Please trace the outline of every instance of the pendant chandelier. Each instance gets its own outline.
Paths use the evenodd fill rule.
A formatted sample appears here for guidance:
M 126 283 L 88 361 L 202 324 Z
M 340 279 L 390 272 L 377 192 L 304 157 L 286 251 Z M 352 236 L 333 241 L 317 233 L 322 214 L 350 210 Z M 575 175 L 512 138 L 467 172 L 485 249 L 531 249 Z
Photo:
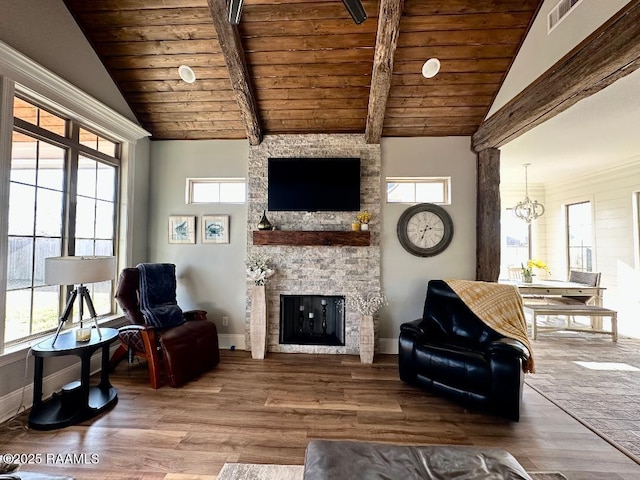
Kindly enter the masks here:
M 535 200 L 533 201 L 528 198 L 528 184 L 527 169 L 530 164 L 528 163 L 523 165 L 525 168 L 525 198 L 515 206 L 513 210 L 515 215 L 529 224 L 534 220 L 543 215 L 545 211 L 544 205 Z

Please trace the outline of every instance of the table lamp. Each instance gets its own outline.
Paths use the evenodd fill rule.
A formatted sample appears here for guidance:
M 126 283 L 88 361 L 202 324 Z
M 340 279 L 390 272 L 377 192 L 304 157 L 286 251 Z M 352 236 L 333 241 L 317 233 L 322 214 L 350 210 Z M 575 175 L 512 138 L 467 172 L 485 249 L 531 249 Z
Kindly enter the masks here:
M 89 341 L 91 337 L 91 327 L 83 329 L 83 306 L 85 302 L 101 339 L 101 334 L 98 326 L 96 313 L 88 290 L 83 284 L 110 280 L 115 277 L 115 256 L 63 256 L 45 258 L 45 285 L 78 285 L 70 294 L 62 314 L 59 319 L 59 323 L 52 345 L 54 345 L 64 324 L 71 315 L 74 303 L 77 297 L 80 296 L 79 311 L 80 327 L 76 332 L 76 341 Z

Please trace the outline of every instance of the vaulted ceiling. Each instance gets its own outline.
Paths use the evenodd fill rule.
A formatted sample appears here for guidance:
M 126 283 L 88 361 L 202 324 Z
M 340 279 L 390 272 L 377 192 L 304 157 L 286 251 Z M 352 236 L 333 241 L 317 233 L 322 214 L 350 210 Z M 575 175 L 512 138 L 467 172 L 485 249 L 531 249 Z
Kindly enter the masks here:
M 247 139 L 255 145 L 264 134 L 316 133 L 366 133 L 368 141 L 377 142 L 381 136 L 469 136 L 478 129 L 497 92 L 542 0 L 363 0 L 368 19 L 357 26 L 340 0 L 245 0 L 239 26 L 230 26 L 224 14 L 226 0 L 64 0 L 144 128 L 152 133 L 152 139 Z M 420 75 L 423 63 L 434 56 L 441 61 L 441 72 L 431 80 Z M 181 80 L 178 74 L 179 65 L 190 65 L 198 78 L 192 85 Z

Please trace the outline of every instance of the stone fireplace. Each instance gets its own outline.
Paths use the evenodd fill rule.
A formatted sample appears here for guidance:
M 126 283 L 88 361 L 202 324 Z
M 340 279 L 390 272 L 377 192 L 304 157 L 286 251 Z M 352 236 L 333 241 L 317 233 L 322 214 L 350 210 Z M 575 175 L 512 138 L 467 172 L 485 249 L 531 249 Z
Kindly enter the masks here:
M 381 290 L 380 277 L 381 173 L 380 145 L 367 145 L 363 135 L 278 135 L 265 137 L 261 145 L 250 147 L 248 167 L 248 193 L 247 254 L 260 253 L 270 258 L 277 272 L 267 281 L 267 352 L 359 354 L 359 328 L 360 314 L 353 308 L 350 298 L 355 292 L 364 293 Z M 370 225 L 370 241 L 365 246 L 309 245 L 253 245 L 253 234 L 265 209 L 270 222 L 279 230 L 290 231 L 292 236 L 299 232 L 312 231 L 345 232 L 350 230 L 356 212 L 268 212 L 267 207 L 267 162 L 271 157 L 288 157 L 337 158 L 356 157 L 361 159 L 361 209 L 373 213 Z M 317 298 L 344 297 L 344 332 L 341 339 L 342 344 L 288 343 L 282 343 L 286 332 L 281 332 L 281 295 L 303 295 Z M 251 345 L 249 327 L 251 298 L 248 291 L 245 327 L 246 344 Z M 322 334 L 321 317 L 314 326 L 318 335 Z M 314 323 L 316 312 L 321 316 L 321 303 L 318 311 L 314 311 Z M 305 329 L 309 328 L 307 311 Z

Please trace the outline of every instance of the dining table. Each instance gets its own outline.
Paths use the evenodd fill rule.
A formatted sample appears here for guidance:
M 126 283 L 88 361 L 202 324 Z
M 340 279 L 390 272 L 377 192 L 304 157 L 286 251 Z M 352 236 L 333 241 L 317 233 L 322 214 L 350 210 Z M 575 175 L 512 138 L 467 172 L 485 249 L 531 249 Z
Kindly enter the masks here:
M 606 288 L 599 286 L 591 286 L 579 283 L 559 280 L 547 279 L 543 280 L 534 281 L 530 283 L 526 282 L 509 280 L 499 280 L 499 283 L 510 284 L 517 287 L 521 296 L 522 296 L 526 307 L 528 299 L 536 298 L 544 300 L 547 303 L 553 303 L 553 297 L 593 297 L 592 306 L 602 309 L 603 305 L 603 293 Z M 591 319 L 591 328 L 595 331 L 602 331 L 602 318 L 594 315 Z M 570 308 L 569 304 L 566 308 Z
M 511 284 L 516 286 L 523 297 L 560 297 L 564 296 L 583 297 L 593 297 L 593 304 L 599 307 L 603 307 L 603 293 L 606 288 L 599 286 L 591 286 L 579 283 L 559 280 L 540 280 L 530 283 L 507 280 L 500 280 L 499 283 Z

